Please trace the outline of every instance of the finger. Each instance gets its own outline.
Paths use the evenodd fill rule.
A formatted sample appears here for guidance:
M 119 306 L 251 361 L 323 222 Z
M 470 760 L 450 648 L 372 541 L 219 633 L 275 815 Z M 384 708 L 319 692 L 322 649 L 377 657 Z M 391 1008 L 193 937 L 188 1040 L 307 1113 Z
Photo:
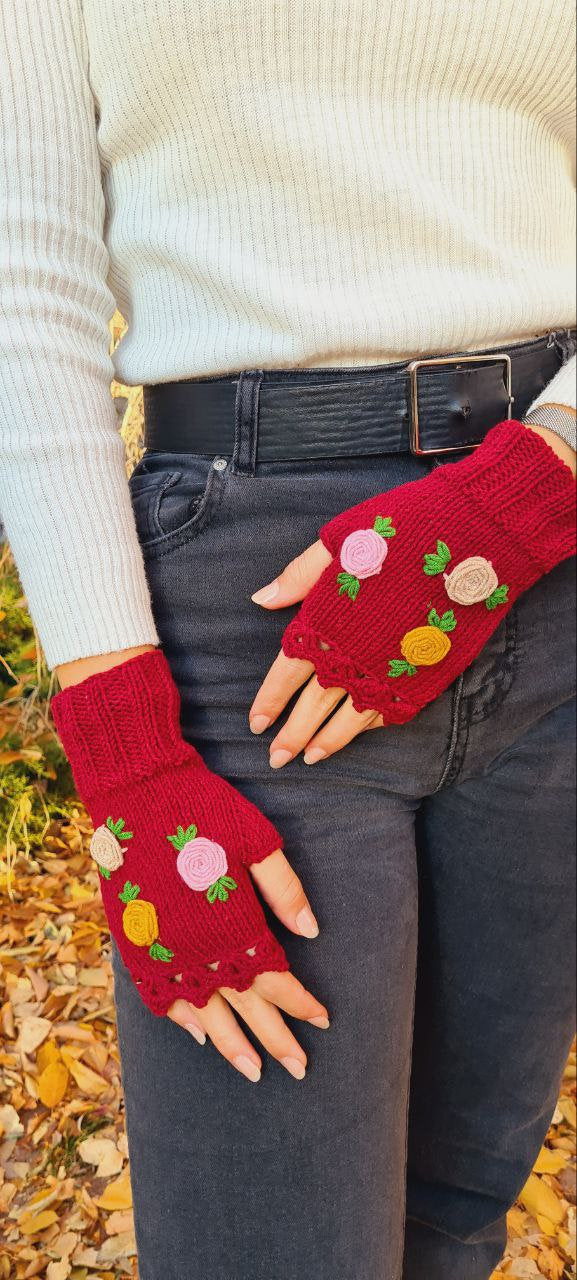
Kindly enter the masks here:
M 222 988 L 222 992 L 254 1033 L 267 1051 L 284 1066 L 293 1077 L 300 1080 L 304 1078 L 306 1072 L 307 1056 L 277 1008 L 257 993 L 253 987 L 241 993 L 229 988 Z
M 310 939 L 319 936 L 319 927 L 301 882 L 282 851 L 277 850 L 262 861 L 251 865 L 249 869 L 262 895 L 279 920 L 293 932 Z
M 324 723 L 330 713 L 345 696 L 345 690 L 339 688 L 323 689 L 314 676 L 305 687 L 289 716 L 270 746 L 270 763 L 272 768 L 281 768 L 306 747 L 315 731 Z
M 374 711 L 356 712 L 349 697 L 313 738 L 309 742 L 304 753 L 304 761 L 308 764 L 315 764 L 333 754 L 369 728 L 382 726 L 382 718 Z M 381 719 L 381 726 L 375 723 Z
M 189 1002 L 182 1000 L 176 1001 L 169 1011 L 169 1018 L 189 1031 L 199 1043 L 204 1043 L 208 1034 L 216 1049 L 237 1070 L 249 1080 L 256 1083 L 260 1079 L 262 1061 L 235 1017 L 226 999 L 218 991 L 210 999 L 204 1008 L 199 1009 Z M 205 1040 L 199 1038 L 198 1027 Z
M 274 610 L 301 601 L 315 584 L 324 570 L 332 561 L 331 555 L 319 539 L 288 564 L 282 573 L 272 582 L 254 593 L 250 599 L 257 604 Z
M 303 985 L 292 973 L 267 972 L 256 976 L 252 987 L 261 996 L 291 1016 L 310 1023 L 322 1029 L 328 1029 L 330 1022 L 328 1011 Z
M 249 712 L 249 722 L 252 732 L 261 733 L 276 719 L 295 693 L 310 677 L 314 670 L 314 665 L 306 660 L 289 658 L 281 651 L 273 663 L 257 693 Z

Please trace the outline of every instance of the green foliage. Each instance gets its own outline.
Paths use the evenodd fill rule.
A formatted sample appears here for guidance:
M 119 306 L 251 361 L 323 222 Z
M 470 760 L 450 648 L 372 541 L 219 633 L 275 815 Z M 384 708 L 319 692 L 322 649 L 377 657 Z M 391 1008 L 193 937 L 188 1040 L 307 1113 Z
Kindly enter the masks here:
M 7 853 L 37 853 L 41 850 L 44 834 L 52 820 L 66 818 L 77 803 L 71 771 L 55 733 L 50 716 L 50 699 L 55 691 L 53 680 L 37 650 L 35 635 L 15 569 L 7 548 L 0 547 L 0 868 L 5 862 Z

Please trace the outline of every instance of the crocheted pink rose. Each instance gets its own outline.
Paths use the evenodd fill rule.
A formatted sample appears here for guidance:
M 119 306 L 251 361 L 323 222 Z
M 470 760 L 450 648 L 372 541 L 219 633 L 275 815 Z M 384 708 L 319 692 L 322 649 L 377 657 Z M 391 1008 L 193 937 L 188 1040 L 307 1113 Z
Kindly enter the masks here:
M 227 873 L 227 858 L 224 849 L 216 843 L 204 837 L 198 837 L 186 843 L 179 853 L 177 860 L 177 869 L 179 874 L 191 890 L 202 892 L 208 889 Z
M 347 536 L 342 545 L 341 552 L 341 565 L 344 571 L 361 580 L 368 578 L 379 573 L 388 552 L 388 543 L 382 536 L 373 529 L 361 529 L 355 531 Z

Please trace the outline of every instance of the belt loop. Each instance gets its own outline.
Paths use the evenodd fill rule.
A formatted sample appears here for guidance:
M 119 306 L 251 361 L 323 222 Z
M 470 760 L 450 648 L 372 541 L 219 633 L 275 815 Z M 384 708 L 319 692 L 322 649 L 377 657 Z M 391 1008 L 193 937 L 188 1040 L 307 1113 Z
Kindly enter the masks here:
M 232 472 L 252 475 L 255 473 L 258 438 L 258 421 L 259 393 L 264 373 L 260 370 L 242 370 L 238 376 L 235 406 L 235 435 L 232 465 Z

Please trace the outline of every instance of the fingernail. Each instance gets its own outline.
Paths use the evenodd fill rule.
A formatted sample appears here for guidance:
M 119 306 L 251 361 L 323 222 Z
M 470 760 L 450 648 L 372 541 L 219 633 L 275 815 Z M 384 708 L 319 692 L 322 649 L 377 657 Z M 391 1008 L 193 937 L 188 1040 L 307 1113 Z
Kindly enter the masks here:
M 317 747 L 314 747 L 304 753 L 304 762 L 308 765 L 312 765 L 327 757 L 327 752 L 321 748 Z
M 251 596 L 252 601 L 258 604 L 265 604 L 273 600 L 278 595 L 280 588 L 278 580 L 276 580 L 258 591 Z
M 304 907 L 298 914 L 296 918 L 296 925 L 302 935 L 308 938 L 314 938 L 318 936 L 320 932 L 318 923 L 313 913 L 309 907 Z
M 291 1057 L 287 1057 L 280 1060 L 285 1068 L 295 1079 L 302 1080 L 306 1074 L 306 1066 L 302 1061 Z
M 274 769 L 280 769 L 285 765 L 293 758 L 291 752 L 285 749 L 279 749 L 271 752 L 270 759 L 269 758 L 270 767 Z
M 235 1058 L 233 1064 L 246 1078 L 252 1082 L 258 1082 L 261 1077 L 261 1071 L 257 1063 L 246 1056 L 241 1055 Z
M 271 723 L 271 719 L 263 715 L 255 715 L 250 721 L 250 728 L 252 733 L 259 734 L 265 731 Z
M 324 1016 L 314 1017 L 315 1018 L 308 1019 L 309 1023 L 321 1029 L 329 1029 L 330 1025 L 330 1022 L 328 1018 Z
M 193 1037 L 199 1045 L 206 1045 L 206 1034 L 199 1025 L 193 1022 L 189 1022 L 185 1024 L 185 1028 Z

